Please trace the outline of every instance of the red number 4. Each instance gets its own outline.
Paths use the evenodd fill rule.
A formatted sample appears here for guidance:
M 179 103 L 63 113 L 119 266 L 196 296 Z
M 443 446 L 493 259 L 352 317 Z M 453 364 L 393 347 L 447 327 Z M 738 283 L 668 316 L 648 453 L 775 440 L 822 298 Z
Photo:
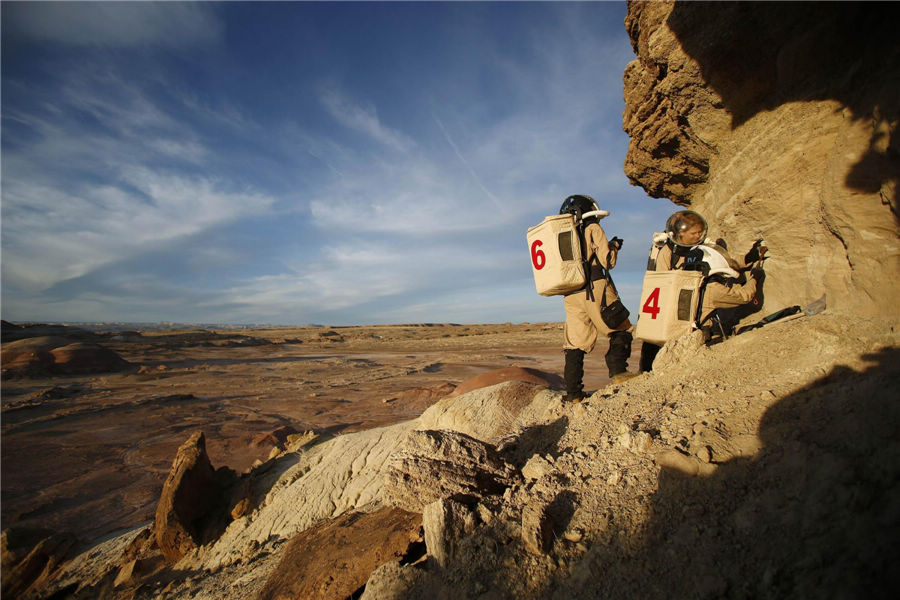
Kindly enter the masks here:
M 658 314 L 661 310 L 658 305 L 659 301 L 660 288 L 655 288 L 648 297 L 642 308 L 642 312 L 650 314 L 652 319 L 656 319 Z
M 541 240 L 535 240 L 531 247 L 531 252 L 533 264 L 536 270 L 541 270 L 545 266 L 546 262 L 546 257 L 543 251 L 539 249 L 542 244 Z

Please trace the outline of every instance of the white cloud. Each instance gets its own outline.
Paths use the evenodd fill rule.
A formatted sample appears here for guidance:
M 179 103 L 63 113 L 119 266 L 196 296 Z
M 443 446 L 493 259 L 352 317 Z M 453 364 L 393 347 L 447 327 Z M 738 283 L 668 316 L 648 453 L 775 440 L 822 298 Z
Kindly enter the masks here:
M 225 26 L 216 14 L 212 5 L 201 3 L 165 2 L 11 2 L 4 5 L 4 30 L 43 42 L 83 45 L 131 46 L 146 45 L 180 47 L 212 43 L 222 38 Z
M 62 280 L 81 276 L 94 269 L 161 246 L 180 237 L 192 235 L 249 215 L 257 215 L 273 204 L 273 199 L 259 193 L 226 191 L 221 181 L 204 177 L 184 177 L 132 166 L 121 173 L 116 185 L 104 184 L 66 191 L 16 180 L 4 186 L 3 200 L 4 274 L 22 287 L 34 291 L 46 288 Z
M 362 105 L 354 101 L 332 87 L 322 87 L 319 97 L 323 106 L 333 118 L 346 127 L 364 134 L 378 142 L 388 147 L 401 152 L 407 152 L 415 148 L 415 142 L 405 134 L 382 124 L 378 117 L 375 107 L 370 104 Z

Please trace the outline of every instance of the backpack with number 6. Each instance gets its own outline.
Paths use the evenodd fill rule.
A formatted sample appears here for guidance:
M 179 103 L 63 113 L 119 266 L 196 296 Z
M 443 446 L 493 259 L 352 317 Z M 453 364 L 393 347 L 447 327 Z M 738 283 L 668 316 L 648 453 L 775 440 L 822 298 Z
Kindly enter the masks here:
M 696 317 L 703 274 L 699 271 L 672 270 L 659 272 L 649 271 L 645 273 L 640 302 L 640 309 L 634 337 L 659 345 L 689 332 Z
M 528 229 L 526 236 L 530 250 L 532 267 L 537 294 L 545 296 L 562 295 L 582 289 L 586 283 L 580 239 L 575 216 L 567 213 L 547 217 L 539 224 Z

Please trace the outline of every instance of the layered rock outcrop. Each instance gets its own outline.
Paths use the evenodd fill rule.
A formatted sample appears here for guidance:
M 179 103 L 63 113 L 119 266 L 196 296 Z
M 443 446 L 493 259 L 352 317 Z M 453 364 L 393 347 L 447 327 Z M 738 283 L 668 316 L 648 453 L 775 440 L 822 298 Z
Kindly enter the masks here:
M 900 117 L 900 49 L 895 40 L 891 4 L 835 3 L 780 3 L 630 2 L 625 23 L 637 58 L 625 70 L 623 127 L 631 137 L 625 164 L 627 177 L 654 197 L 664 197 L 702 213 L 710 223 L 711 238 L 724 237 L 741 256 L 756 238 L 765 238 L 771 250 L 765 287 L 765 311 L 773 311 L 794 304 L 804 305 L 827 293 L 829 308 L 840 312 L 896 319 L 900 288 L 889 279 L 900 273 L 900 236 L 898 124 Z

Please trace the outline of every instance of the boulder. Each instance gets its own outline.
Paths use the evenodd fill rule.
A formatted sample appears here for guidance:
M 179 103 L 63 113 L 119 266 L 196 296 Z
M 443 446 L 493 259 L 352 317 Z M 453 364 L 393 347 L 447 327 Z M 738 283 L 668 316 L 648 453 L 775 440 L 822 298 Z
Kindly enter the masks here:
M 386 563 L 406 561 L 422 543 L 422 518 L 420 514 L 412 513 L 395 508 L 385 507 L 371 513 L 352 512 L 318 524 L 298 534 L 290 540 L 279 563 L 257 596 L 257 600 L 276 600 L 289 598 L 293 600 L 343 600 L 354 596 L 366 583 L 373 571 Z
M 520 478 L 516 469 L 501 458 L 492 446 L 459 432 L 426 430 L 410 432 L 403 446 L 394 453 L 390 460 L 384 491 L 385 502 L 412 511 L 421 512 L 426 505 L 437 500 L 458 494 L 479 496 L 501 494 Z
M 553 417 L 553 410 L 560 406 L 561 395 L 548 389 L 546 385 L 520 381 L 508 381 L 484 388 L 480 388 L 462 395 L 443 399 L 431 406 L 420 417 L 416 429 L 455 430 L 492 444 L 497 444 L 503 437 L 526 426 L 546 421 Z

